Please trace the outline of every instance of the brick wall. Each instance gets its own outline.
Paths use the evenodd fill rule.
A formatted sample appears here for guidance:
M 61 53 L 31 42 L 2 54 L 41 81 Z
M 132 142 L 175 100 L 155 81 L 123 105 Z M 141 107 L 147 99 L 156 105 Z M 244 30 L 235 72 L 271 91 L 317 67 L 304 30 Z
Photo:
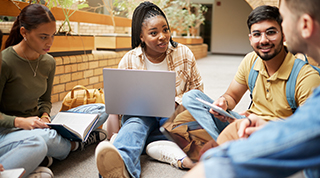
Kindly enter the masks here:
M 56 71 L 54 80 L 53 85 L 51 100 L 54 102 L 61 101 L 65 96 L 74 86 L 79 85 L 85 85 L 88 89 L 93 88 L 103 88 L 102 68 L 117 68 L 119 62 L 123 56 L 127 51 L 119 52 L 104 52 L 100 52 L 93 54 L 70 56 L 55 57 L 56 63 Z
M 101 35 L 113 33 L 122 34 L 130 34 L 131 32 L 131 28 L 129 27 L 115 27 L 108 25 L 93 24 L 87 23 L 80 23 L 79 34 L 86 35 L 90 35 L 94 34 L 97 35 Z
M 71 32 L 75 34 L 86 35 L 92 35 L 92 34 L 96 35 L 100 35 L 113 33 L 117 32 L 119 34 L 130 34 L 131 32 L 131 28 L 129 27 L 118 27 L 114 28 L 113 26 L 109 25 L 105 25 L 86 23 L 70 22 L 71 28 L 73 31 Z M 9 33 L 12 27 L 13 23 L 14 22 L 0 22 L 0 29 L 1 29 L 3 33 Z M 58 21 L 57 20 L 56 25 L 57 30 L 58 30 L 63 21 Z M 67 31 L 68 29 L 68 27 L 66 23 L 64 26 L 64 27 Z
M 83 85 L 89 89 L 94 88 L 103 88 L 103 83 L 102 68 L 117 68 L 118 64 L 124 55 L 127 51 L 116 52 L 108 51 L 96 51 L 92 54 L 69 56 L 55 57 L 56 63 L 56 71 L 53 86 L 51 100 L 53 102 L 61 101 L 65 96 L 74 86 L 79 85 Z M 196 59 L 199 59 L 207 56 L 207 52 L 208 46 L 205 44 L 201 44 L 199 45 L 187 45 L 194 54 Z

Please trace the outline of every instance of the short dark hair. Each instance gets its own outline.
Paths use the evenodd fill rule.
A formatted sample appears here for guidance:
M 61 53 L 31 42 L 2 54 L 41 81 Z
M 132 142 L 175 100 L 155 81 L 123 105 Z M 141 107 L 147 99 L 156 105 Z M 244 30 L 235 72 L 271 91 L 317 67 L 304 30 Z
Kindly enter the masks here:
M 169 24 L 165 15 L 161 9 L 156 5 L 148 1 L 146 1 L 141 3 L 137 6 L 133 13 L 132 20 L 131 35 L 131 39 L 132 43 L 131 44 L 133 49 L 137 47 L 141 44 L 141 46 L 142 47 L 144 47 L 144 44 L 142 44 L 141 43 L 140 35 L 143 24 L 144 21 L 149 18 L 161 15 L 166 21 L 168 25 L 169 31 L 170 29 Z M 177 43 L 173 41 L 171 37 L 170 38 L 170 42 L 172 46 L 176 47 L 177 45 Z
M 318 0 L 282 0 L 285 1 L 290 11 L 295 12 L 292 14 L 294 14 L 298 17 L 299 17 L 304 13 L 308 14 L 313 18 L 320 23 L 320 12 L 319 14 L 320 8 L 320 1 Z
M 251 27 L 252 25 L 261 21 L 268 20 L 275 20 L 279 25 L 281 29 L 281 27 L 282 19 L 278 8 L 274 6 L 263 5 L 256 8 L 252 11 L 248 17 L 247 21 L 247 25 L 250 32 L 251 31 Z
M 22 10 L 16 19 L 12 27 L 7 40 L 5 44 L 5 48 L 20 43 L 23 38 L 21 34 L 20 33 L 20 28 L 23 27 L 27 30 L 29 30 L 36 29 L 39 25 L 44 23 L 48 23 L 52 21 L 56 21 L 53 15 L 49 9 L 45 6 L 38 4 L 29 4 L 29 5 L 22 9 Z

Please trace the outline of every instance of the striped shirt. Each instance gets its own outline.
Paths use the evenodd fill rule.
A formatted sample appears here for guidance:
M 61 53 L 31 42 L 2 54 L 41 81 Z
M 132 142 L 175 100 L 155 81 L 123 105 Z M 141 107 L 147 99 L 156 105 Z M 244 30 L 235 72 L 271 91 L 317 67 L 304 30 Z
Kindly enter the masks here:
M 180 44 L 175 48 L 170 44 L 166 53 L 167 57 L 166 58 L 168 66 L 169 71 L 176 71 L 176 95 L 175 100 L 178 104 L 182 104 L 182 97 L 184 93 L 193 89 L 197 89 L 203 91 L 203 82 L 198 69 L 195 58 L 191 50 L 187 46 Z M 120 69 L 130 69 L 143 70 L 147 70 L 146 66 L 145 59 L 142 48 L 139 46 L 125 54 L 121 60 L 118 67 Z

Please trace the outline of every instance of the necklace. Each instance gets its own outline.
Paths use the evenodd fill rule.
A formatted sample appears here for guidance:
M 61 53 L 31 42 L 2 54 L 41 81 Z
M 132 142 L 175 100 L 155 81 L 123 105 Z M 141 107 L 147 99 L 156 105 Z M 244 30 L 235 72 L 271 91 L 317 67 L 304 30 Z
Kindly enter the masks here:
M 153 61 L 157 61 L 159 59 L 165 54 L 167 53 L 165 52 L 160 55 L 160 56 L 155 59 L 150 58 L 150 56 L 148 56 L 148 54 L 144 51 L 145 54 L 148 59 L 152 59 Z
M 27 60 L 31 69 L 32 70 L 34 74 L 33 77 L 36 77 L 36 73 L 39 65 L 39 61 L 41 60 L 38 60 L 37 64 L 34 70 L 30 62 L 30 61 L 27 57 L 23 51 L 22 49 L 22 52 L 24 56 Z

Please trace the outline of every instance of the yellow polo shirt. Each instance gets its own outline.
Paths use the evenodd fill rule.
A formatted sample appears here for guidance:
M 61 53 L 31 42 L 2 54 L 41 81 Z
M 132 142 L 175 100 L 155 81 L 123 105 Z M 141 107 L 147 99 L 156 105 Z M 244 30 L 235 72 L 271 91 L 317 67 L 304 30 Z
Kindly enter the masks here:
M 292 54 L 288 53 L 283 63 L 278 70 L 270 77 L 267 72 L 264 64 L 261 58 L 258 59 L 254 67 L 254 69 L 259 71 L 255 86 L 252 93 L 253 99 L 253 103 L 251 107 L 248 111 L 253 113 L 257 115 L 266 120 L 276 120 L 280 118 L 284 119 L 292 114 L 292 110 L 290 106 L 287 101 L 286 94 L 286 82 L 288 79 L 295 61 L 296 57 Z M 313 89 L 319 85 L 320 85 L 320 77 L 318 72 L 308 65 L 304 65 L 300 71 L 297 79 L 295 91 L 295 100 L 298 106 L 302 105 L 311 94 Z M 258 56 L 255 52 L 250 52 L 252 53 L 247 54 L 241 63 L 235 76 L 235 79 L 238 83 L 243 84 L 248 86 L 248 79 L 251 67 Z

